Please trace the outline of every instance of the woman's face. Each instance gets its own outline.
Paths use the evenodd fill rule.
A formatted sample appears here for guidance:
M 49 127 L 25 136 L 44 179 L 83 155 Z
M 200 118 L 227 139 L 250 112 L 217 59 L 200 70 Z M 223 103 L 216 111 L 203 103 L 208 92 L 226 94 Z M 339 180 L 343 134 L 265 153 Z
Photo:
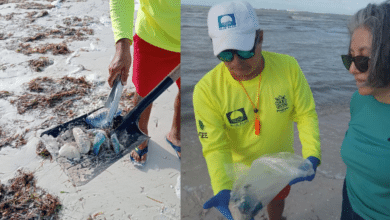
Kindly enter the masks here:
M 361 56 L 371 57 L 371 51 L 372 35 L 370 31 L 365 27 L 361 27 L 356 29 L 353 33 L 351 39 L 350 49 L 350 53 L 352 57 Z M 352 62 L 349 71 L 355 78 L 359 93 L 362 95 L 375 95 L 375 88 L 368 86 L 367 82 L 369 71 L 364 72 L 360 72 L 356 67 L 354 62 Z

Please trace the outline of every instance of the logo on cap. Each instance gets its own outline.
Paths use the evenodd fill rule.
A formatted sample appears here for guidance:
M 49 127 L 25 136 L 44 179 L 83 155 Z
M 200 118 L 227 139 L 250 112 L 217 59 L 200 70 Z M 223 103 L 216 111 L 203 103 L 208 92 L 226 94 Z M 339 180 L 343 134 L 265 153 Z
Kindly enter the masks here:
M 236 22 L 234 14 L 226 14 L 224 15 L 218 16 L 219 31 L 220 30 L 224 30 L 224 29 L 236 27 Z

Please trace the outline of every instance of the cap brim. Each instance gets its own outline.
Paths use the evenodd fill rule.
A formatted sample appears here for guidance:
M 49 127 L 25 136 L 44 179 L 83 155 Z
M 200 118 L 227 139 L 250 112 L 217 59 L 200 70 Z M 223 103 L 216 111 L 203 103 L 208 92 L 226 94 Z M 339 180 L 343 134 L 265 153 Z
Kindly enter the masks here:
M 227 34 L 217 38 L 212 39 L 214 55 L 216 56 L 223 51 L 226 50 L 232 49 L 237 50 L 241 50 L 248 51 L 252 49 L 254 45 L 254 42 L 256 34 L 257 33 L 239 34 L 230 33 L 232 34 Z

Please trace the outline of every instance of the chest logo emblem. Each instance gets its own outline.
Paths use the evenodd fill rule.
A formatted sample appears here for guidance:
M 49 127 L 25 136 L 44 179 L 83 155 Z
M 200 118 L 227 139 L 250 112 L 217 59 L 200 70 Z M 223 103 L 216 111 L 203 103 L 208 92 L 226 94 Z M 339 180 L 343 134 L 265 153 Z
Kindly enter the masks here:
M 245 112 L 244 108 L 240 108 L 240 109 L 235 110 L 228 113 L 226 115 L 229 122 L 232 126 L 238 126 L 243 124 L 247 122 L 248 120 L 247 116 Z
M 276 111 L 281 113 L 287 110 L 288 109 L 288 105 L 287 100 L 285 97 L 286 96 L 279 96 L 274 99 L 276 100 L 275 103 L 277 109 L 278 110 Z

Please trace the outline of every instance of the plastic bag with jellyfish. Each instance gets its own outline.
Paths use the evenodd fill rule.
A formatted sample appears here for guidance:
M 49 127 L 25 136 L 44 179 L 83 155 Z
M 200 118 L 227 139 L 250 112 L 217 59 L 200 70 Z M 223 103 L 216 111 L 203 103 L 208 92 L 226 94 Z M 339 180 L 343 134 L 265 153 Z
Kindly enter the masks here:
M 235 220 L 249 220 L 259 213 L 262 208 L 268 205 L 279 192 L 288 185 L 290 181 L 296 178 L 301 177 L 309 176 L 314 174 L 314 170 L 311 163 L 306 161 L 305 159 L 292 153 L 284 152 L 265 155 L 253 161 L 252 165 L 249 167 L 243 164 L 226 164 L 226 170 L 230 177 L 234 182 L 229 205 L 233 216 Z

